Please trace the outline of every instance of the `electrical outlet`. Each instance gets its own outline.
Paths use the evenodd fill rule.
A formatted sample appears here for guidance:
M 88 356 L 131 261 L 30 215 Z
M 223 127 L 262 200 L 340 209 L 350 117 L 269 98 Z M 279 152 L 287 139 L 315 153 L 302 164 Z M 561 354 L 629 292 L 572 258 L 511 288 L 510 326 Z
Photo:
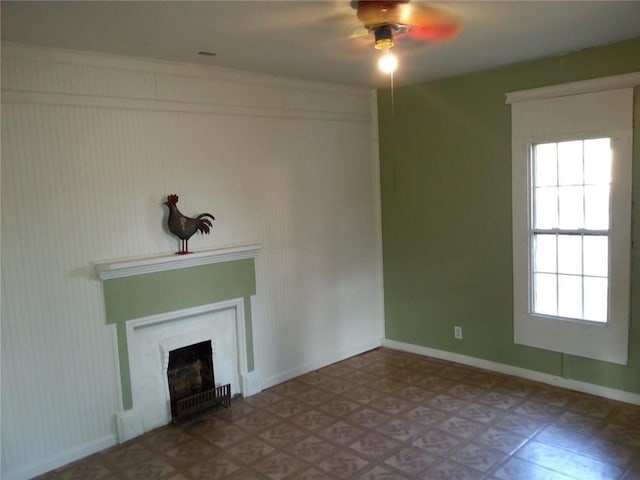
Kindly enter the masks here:
M 462 339 L 462 327 L 458 326 L 454 326 L 454 338 L 457 339 Z

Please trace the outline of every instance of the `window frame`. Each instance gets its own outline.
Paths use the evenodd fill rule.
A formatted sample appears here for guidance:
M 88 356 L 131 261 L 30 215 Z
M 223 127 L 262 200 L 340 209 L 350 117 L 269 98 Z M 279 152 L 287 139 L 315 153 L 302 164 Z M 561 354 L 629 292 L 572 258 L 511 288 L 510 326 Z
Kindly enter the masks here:
M 631 187 L 633 90 L 630 86 L 640 83 L 640 73 L 625 76 L 622 87 L 610 78 L 508 94 L 507 103 L 512 103 L 512 211 L 513 231 L 514 343 L 523 345 L 621 364 L 627 364 L 630 290 L 631 212 Z M 602 137 L 610 137 L 612 152 L 612 172 L 610 196 L 609 261 L 609 315 L 606 323 L 532 313 L 532 258 L 531 251 L 533 239 L 531 232 L 532 147 L 536 144 Z

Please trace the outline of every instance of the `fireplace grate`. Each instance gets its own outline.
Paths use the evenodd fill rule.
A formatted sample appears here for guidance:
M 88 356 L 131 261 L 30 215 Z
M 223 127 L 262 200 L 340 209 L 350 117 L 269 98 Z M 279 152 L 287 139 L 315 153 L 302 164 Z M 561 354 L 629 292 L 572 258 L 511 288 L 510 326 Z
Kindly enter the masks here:
M 196 394 L 185 397 L 176 401 L 175 413 L 173 420 L 176 424 L 190 418 L 195 414 L 207 409 L 214 408 L 226 408 L 230 406 L 231 396 L 231 385 L 227 384 L 221 386 L 215 387 Z

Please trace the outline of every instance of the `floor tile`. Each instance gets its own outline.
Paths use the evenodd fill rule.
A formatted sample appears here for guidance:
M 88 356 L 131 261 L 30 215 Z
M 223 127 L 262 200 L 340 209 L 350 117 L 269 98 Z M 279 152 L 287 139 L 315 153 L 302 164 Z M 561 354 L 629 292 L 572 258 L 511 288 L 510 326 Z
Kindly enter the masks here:
M 242 428 L 233 424 L 222 424 L 216 426 L 210 430 L 201 433 L 201 437 L 213 445 L 222 448 L 227 447 L 251 436 Z M 166 450 L 172 448 L 169 444 Z M 177 446 L 182 443 L 178 443 L 174 445 Z
M 564 449 L 544 444 L 536 441 L 533 441 L 528 443 L 516 452 L 516 457 L 557 472 L 582 480 L 607 480 L 620 478 L 624 472 L 624 469 L 601 461 L 594 458 Z
M 332 399 L 324 404 L 316 406 L 318 409 L 333 416 L 344 416 L 349 414 L 356 410 L 358 410 L 362 405 L 357 402 L 341 396 L 333 396 Z
M 206 413 L 184 425 L 169 425 L 40 477 L 40 479 L 87 480 L 155 479 L 162 480 L 433 480 L 640 480 L 640 407 L 562 389 L 423 356 L 381 348 L 297 377 L 246 399 L 234 398 L 230 408 Z
M 311 469 L 295 474 L 295 480 L 334 480 L 337 478 L 329 474 L 316 468 L 311 468 Z
M 552 470 L 526 461 L 516 457 L 510 458 L 494 472 L 491 478 L 498 480 L 515 480 L 519 479 L 528 480 L 573 480 L 572 477 L 567 477 Z
M 307 433 L 302 429 L 291 423 L 280 423 L 266 430 L 259 435 L 260 438 L 274 445 L 280 445 L 289 444 L 300 440 L 306 437 Z
M 489 406 L 473 402 L 475 403 L 470 403 L 457 411 L 457 415 L 482 423 L 491 423 L 503 413 Z
M 475 441 L 480 444 L 493 449 L 498 450 L 506 454 L 511 454 L 517 450 L 527 439 L 525 437 L 501 430 L 493 428 L 490 429 L 482 433 Z
M 309 463 L 317 463 L 322 459 L 333 454 L 338 448 L 332 444 L 316 436 L 311 436 L 304 439 L 284 447 L 285 451 L 290 454 Z
M 240 466 L 229 457 L 218 457 L 205 459 L 188 468 L 188 472 L 195 478 L 205 480 L 218 480 L 227 478 L 232 474 L 240 470 Z M 141 475 L 134 478 L 161 478 L 150 475 Z
M 424 427 L 417 423 L 411 422 L 402 418 L 395 418 L 377 427 L 376 431 L 400 441 L 409 442 L 421 435 L 424 431 Z
M 364 435 L 365 431 L 364 429 L 356 426 L 345 421 L 338 421 L 325 428 L 318 431 L 318 435 L 319 435 L 331 441 L 343 445 L 347 445 L 355 441 L 360 436 Z
M 560 408 L 540 402 L 532 400 L 528 400 L 514 408 L 513 411 L 518 414 L 529 417 L 542 420 L 549 420 L 555 417 L 560 412 Z
M 465 400 L 457 398 L 447 394 L 439 394 L 431 399 L 428 403 L 432 407 L 442 411 L 453 412 L 462 408 L 468 404 Z
M 506 454 L 497 450 L 475 443 L 469 443 L 456 451 L 451 457 L 452 460 L 459 464 L 472 468 L 481 472 L 486 473 L 506 458 Z
M 415 477 L 405 475 L 379 465 L 372 468 L 362 472 L 358 476 L 359 480 L 411 480 Z
M 398 451 L 385 460 L 385 464 L 409 475 L 416 475 L 425 470 L 430 466 L 437 462 L 438 458 L 427 453 L 423 450 L 416 447 L 411 446 Z
M 484 478 L 484 474 L 478 471 L 463 465 L 458 464 L 449 460 L 447 460 L 429 469 L 420 476 L 421 480 L 480 480 Z M 509 480 L 516 480 L 513 478 Z
M 590 435 L 594 431 L 598 429 L 602 424 L 602 419 L 569 411 L 567 411 L 558 416 L 554 421 L 554 424 L 586 435 Z
M 118 470 L 111 470 L 108 466 L 101 462 L 95 456 L 88 460 L 82 460 L 62 469 L 52 471 L 45 475 L 46 479 L 57 480 L 112 480 L 118 478 L 119 475 Z
M 298 472 L 306 468 L 306 465 L 300 460 L 283 452 L 278 451 L 268 455 L 257 462 L 253 467 L 257 472 L 261 473 L 272 480 L 282 480 L 293 475 Z
M 426 375 L 423 379 L 417 381 L 416 384 L 421 387 L 433 392 L 441 392 L 450 388 L 456 384 L 456 382 L 450 379 L 443 378 L 438 376 L 430 375 Z
M 434 430 L 429 431 L 424 435 L 415 440 L 412 445 L 421 449 L 430 454 L 446 458 L 452 455 L 456 447 L 461 444 L 463 440 L 455 436 L 439 430 Z
M 613 422 L 603 427 L 598 433 L 600 435 L 614 442 L 618 442 L 633 448 L 640 449 L 640 424 L 629 424 Z
M 364 458 L 348 451 L 340 451 L 320 461 L 318 465 L 320 469 L 329 474 L 338 478 L 347 478 L 352 476 L 366 467 L 371 463 Z
M 101 453 L 105 461 L 123 468 L 143 463 L 153 458 L 154 454 L 150 448 L 144 445 L 141 441 L 134 440 L 120 446 L 119 448 L 113 448 Z M 189 439 L 189 443 L 193 441 L 193 439 Z
M 297 400 L 294 400 L 287 398 L 269 405 L 265 410 L 269 413 L 285 419 L 305 411 L 309 408 L 304 404 Z
M 410 402 L 400 398 L 386 395 L 375 402 L 375 407 L 387 413 L 392 414 L 398 414 L 412 407 L 414 405 Z
M 272 415 L 265 415 L 264 411 L 257 411 L 244 416 L 239 419 L 234 421 L 233 425 L 239 426 L 247 432 L 254 435 L 280 422 L 280 419 Z
M 475 435 L 478 435 L 489 428 L 486 425 L 464 418 L 456 416 L 451 416 L 439 424 L 437 428 L 450 434 L 462 438 L 469 438 Z
M 178 466 L 193 465 L 203 458 L 209 457 L 213 452 L 214 447 L 199 439 L 193 439 L 182 443 L 178 446 L 165 452 L 165 454 L 173 465 Z
M 522 401 L 521 398 L 515 397 L 502 392 L 492 390 L 485 393 L 478 398 L 477 401 L 479 403 L 485 404 L 497 409 L 507 410 L 511 408 Z
M 250 464 L 267 455 L 275 451 L 276 448 L 259 438 L 251 438 L 225 449 L 228 454 L 244 464 Z
M 434 425 L 448 417 L 446 413 L 425 405 L 419 405 L 403 413 L 403 417 L 410 421 L 419 423 L 425 427 Z
M 316 409 L 312 409 L 299 414 L 291 419 L 290 422 L 309 430 L 315 430 L 327 427 L 336 420 L 336 417 Z
M 462 383 L 459 383 L 450 388 L 446 392 L 447 394 L 456 398 L 469 401 L 475 400 L 486 392 L 484 389 L 474 386 Z
M 358 386 L 344 393 L 343 397 L 357 402 L 361 404 L 368 405 L 378 401 L 385 396 L 384 394 L 370 386 Z
M 393 418 L 391 415 L 374 408 L 364 407 L 351 413 L 345 418 L 352 423 L 365 428 L 374 428 L 389 421 Z
M 378 458 L 385 457 L 393 450 L 397 448 L 402 443 L 388 436 L 372 432 L 359 439 L 349 446 L 352 450 L 356 451 L 366 457 L 369 457 L 374 460 Z
M 546 423 L 542 420 L 528 417 L 516 414 L 509 413 L 497 419 L 496 420 L 493 425 L 498 428 L 522 436 L 529 437 L 541 429 Z

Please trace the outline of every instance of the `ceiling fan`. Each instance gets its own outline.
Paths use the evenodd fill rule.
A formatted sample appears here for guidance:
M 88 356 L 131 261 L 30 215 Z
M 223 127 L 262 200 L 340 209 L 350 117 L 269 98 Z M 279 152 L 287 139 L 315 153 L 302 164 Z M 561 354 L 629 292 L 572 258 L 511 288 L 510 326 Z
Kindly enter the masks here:
M 373 46 L 377 49 L 386 51 L 379 65 L 382 70 L 391 74 L 397 65 L 397 60 L 388 50 L 394 46 L 394 37 L 402 35 L 416 41 L 427 42 L 442 42 L 452 40 L 458 35 L 462 26 L 456 17 L 439 8 L 422 4 L 412 3 L 408 0 L 351 0 L 351 7 L 356 10 L 357 18 L 362 22 L 365 29 L 365 34 L 373 33 L 375 42 Z
M 363 24 L 366 30 L 374 33 L 376 49 L 384 49 L 393 46 L 393 36 L 405 34 L 413 40 L 429 42 L 441 42 L 451 40 L 457 36 L 461 29 L 460 23 L 456 17 L 439 8 L 422 4 L 412 3 L 408 0 L 351 0 L 351 7 L 356 10 L 357 17 Z

